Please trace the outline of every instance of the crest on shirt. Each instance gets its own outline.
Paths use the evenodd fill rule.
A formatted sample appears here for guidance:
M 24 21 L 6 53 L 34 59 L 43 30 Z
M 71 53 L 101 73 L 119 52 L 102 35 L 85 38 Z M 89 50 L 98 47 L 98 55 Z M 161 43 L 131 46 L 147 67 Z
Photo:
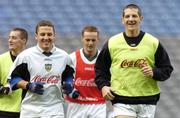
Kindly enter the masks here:
M 52 64 L 45 64 L 45 69 L 48 73 L 52 68 Z

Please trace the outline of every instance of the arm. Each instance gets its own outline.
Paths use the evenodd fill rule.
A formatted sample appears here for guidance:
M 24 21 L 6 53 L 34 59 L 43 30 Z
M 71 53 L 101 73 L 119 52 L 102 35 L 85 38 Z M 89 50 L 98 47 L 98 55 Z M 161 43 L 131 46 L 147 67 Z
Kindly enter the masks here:
M 110 86 L 110 80 L 111 76 L 110 71 L 111 63 L 111 59 L 108 47 L 108 42 L 106 42 L 101 51 L 96 61 L 95 66 L 95 74 L 96 74 L 95 78 L 95 82 L 100 90 L 105 86 Z
M 173 70 L 173 68 L 170 61 L 169 57 L 166 51 L 160 43 L 159 44 L 157 50 L 155 54 L 155 68 L 153 68 L 153 77 L 154 79 L 159 81 L 163 81 L 167 80 L 170 76 Z
M 28 70 L 27 65 L 26 63 L 23 63 L 19 65 L 14 68 L 10 76 L 9 82 L 11 86 L 12 90 L 15 90 L 19 88 L 25 89 L 26 84 L 30 81 L 30 74 Z
M 97 59 L 95 65 L 95 71 L 96 75 L 95 78 L 95 82 L 100 90 L 101 90 L 102 94 L 103 97 L 107 100 L 113 100 L 114 98 L 114 97 L 111 91 L 112 91 L 110 85 L 110 80 L 111 76 L 110 71 L 111 63 L 111 59 L 108 47 L 108 42 L 106 42 Z
M 10 85 L 12 89 L 12 90 L 16 90 L 16 89 L 20 88 L 31 91 L 31 92 L 42 95 L 44 92 L 43 83 L 35 82 L 30 82 L 30 74 L 27 68 L 27 64 L 23 63 L 21 64 L 16 67 L 15 68 L 12 72 L 9 80 Z
M 63 93 L 69 96 L 74 99 L 76 99 L 79 95 L 80 94 L 79 91 L 78 91 L 74 88 L 73 83 L 74 75 L 73 75 L 75 71 L 74 70 L 71 66 L 67 65 L 65 69 L 62 74 L 62 87 Z

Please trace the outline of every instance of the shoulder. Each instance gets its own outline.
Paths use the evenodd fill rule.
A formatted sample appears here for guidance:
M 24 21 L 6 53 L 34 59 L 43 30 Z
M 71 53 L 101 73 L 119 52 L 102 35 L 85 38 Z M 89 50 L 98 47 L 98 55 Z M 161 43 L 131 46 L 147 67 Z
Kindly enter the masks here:
M 82 49 L 79 49 L 69 54 L 70 57 L 72 61 L 73 65 L 75 65 L 76 61 L 77 51 L 80 51 Z
M 4 63 L 4 61 L 11 60 L 10 52 L 8 52 L 10 51 L 6 52 L 0 55 L 0 63 Z
M 116 43 L 121 43 L 121 41 L 124 41 L 120 39 L 124 39 L 123 32 L 120 33 L 119 33 L 111 37 L 110 38 L 108 41 L 108 46 L 113 46 L 118 44 Z
M 115 35 L 113 35 L 112 38 L 111 36 L 109 40 L 115 40 L 123 37 L 123 32 L 119 33 Z
M 155 49 L 155 52 L 158 48 L 160 43 L 158 39 L 159 38 L 157 38 L 154 36 L 148 33 L 145 33 L 145 34 L 142 40 L 144 40 L 142 42 L 147 46 L 151 48 L 151 49 Z
M 28 56 L 35 52 L 37 52 L 37 51 L 36 47 L 31 47 L 29 48 L 28 48 L 22 51 L 18 56 Z
M 158 43 L 159 42 L 158 38 L 157 38 L 149 33 L 146 32 L 144 36 L 144 38 L 148 39 L 150 41 L 157 42 Z
M 69 54 L 70 58 L 74 59 L 76 56 L 76 51 L 73 52 Z
M 2 58 L 6 57 L 10 55 L 10 54 L 9 50 L 8 52 L 6 52 L 0 55 L 0 58 Z
M 59 54 L 61 54 L 67 56 L 68 56 L 68 53 L 64 50 L 56 47 L 56 51 L 55 52 Z

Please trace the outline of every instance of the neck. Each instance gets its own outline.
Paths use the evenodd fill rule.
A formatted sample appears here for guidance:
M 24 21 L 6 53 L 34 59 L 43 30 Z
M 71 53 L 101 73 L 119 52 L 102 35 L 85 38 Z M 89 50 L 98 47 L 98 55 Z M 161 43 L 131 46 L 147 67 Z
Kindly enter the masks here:
M 86 57 L 87 58 L 92 59 L 93 58 L 97 55 L 98 51 L 96 50 L 92 52 L 85 51 L 83 48 L 83 52 Z
M 12 50 L 10 51 L 13 56 L 17 56 L 21 51 L 22 53 L 22 50 L 16 50 L 18 51 Z
M 136 37 L 140 34 L 140 30 L 138 29 L 139 30 L 128 31 L 126 30 L 125 32 L 128 37 Z
M 53 47 L 49 47 L 51 48 L 44 48 L 43 51 L 46 52 L 50 52 L 51 51 Z

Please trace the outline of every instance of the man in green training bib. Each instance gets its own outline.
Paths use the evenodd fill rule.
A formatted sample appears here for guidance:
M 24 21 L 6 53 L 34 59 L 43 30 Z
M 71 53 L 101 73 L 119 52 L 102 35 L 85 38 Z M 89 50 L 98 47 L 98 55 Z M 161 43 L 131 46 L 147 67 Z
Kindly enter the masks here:
M 19 118 L 20 113 L 20 105 L 22 98 L 22 91 L 23 90 L 19 89 L 10 93 L 10 88 L 8 87 L 6 87 L 8 74 L 13 63 L 16 58 L 17 55 L 25 49 L 28 38 L 28 34 L 26 30 L 22 28 L 16 27 L 10 31 L 8 39 L 8 43 L 9 51 L 6 52 L 0 55 L 0 118 Z
M 123 10 L 122 19 L 122 23 L 125 27 L 125 31 L 116 35 L 111 37 L 104 45 L 97 59 L 95 66 L 95 70 L 96 74 L 95 81 L 98 87 L 102 92 L 103 97 L 107 100 L 111 100 L 113 107 L 113 112 L 114 118 L 154 118 L 155 111 L 156 105 L 159 99 L 160 95 L 160 89 L 157 82 L 167 80 L 170 76 L 173 69 L 168 55 L 166 51 L 163 47 L 159 40 L 150 34 L 145 32 L 140 29 L 140 25 L 143 19 L 140 8 L 135 4 L 128 4 Z

